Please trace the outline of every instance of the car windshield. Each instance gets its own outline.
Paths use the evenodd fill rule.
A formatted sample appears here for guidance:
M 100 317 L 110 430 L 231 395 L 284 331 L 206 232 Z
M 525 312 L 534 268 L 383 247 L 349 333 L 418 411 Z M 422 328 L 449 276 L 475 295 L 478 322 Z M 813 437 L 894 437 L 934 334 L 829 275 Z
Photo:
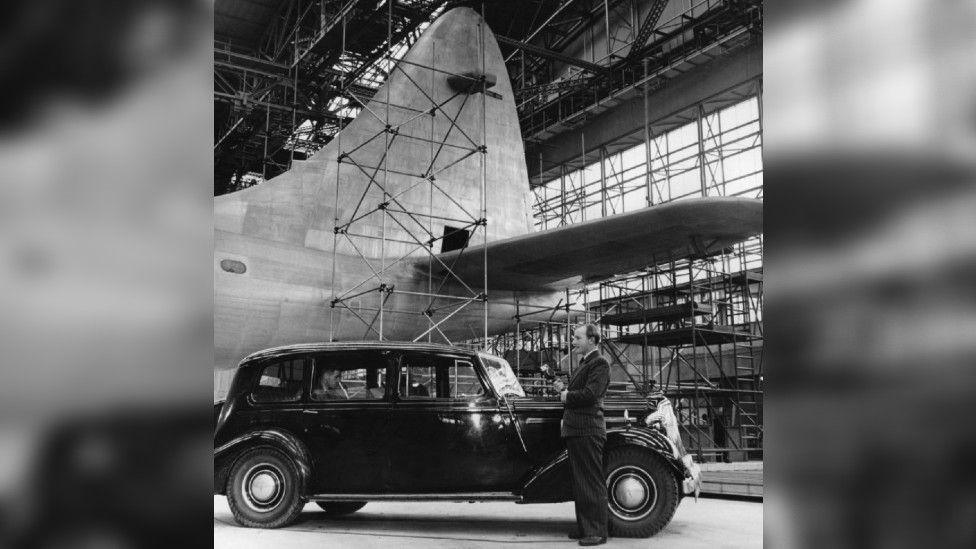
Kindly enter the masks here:
M 487 372 L 491 382 L 498 394 L 504 396 L 515 396 L 524 397 L 525 393 L 509 364 L 505 360 L 493 356 L 481 355 L 482 360 L 486 367 Z

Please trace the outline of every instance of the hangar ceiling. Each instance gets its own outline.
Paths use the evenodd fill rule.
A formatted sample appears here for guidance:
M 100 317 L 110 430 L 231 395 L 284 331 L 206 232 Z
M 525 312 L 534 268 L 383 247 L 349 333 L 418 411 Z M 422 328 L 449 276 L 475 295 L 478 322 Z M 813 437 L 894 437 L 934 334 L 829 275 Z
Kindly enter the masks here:
M 513 87 L 534 185 L 545 181 L 545 169 L 533 164 L 535 157 L 559 156 L 560 135 L 600 121 L 600 115 L 647 93 L 654 93 L 702 65 L 718 62 L 760 41 L 763 8 L 760 0 L 547 0 L 464 2 L 436 0 L 361 1 L 357 0 L 216 0 L 214 8 L 214 195 L 219 195 L 268 179 L 288 169 L 293 159 L 302 159 L 328 142 L 339 129 L 358 113 L 360 101 L 367 101 L 386 76 L 388 50 L 396 54 L 412 45 L 429 22 L 445 10 L 462 4 L 483 11 L 501 46 Z

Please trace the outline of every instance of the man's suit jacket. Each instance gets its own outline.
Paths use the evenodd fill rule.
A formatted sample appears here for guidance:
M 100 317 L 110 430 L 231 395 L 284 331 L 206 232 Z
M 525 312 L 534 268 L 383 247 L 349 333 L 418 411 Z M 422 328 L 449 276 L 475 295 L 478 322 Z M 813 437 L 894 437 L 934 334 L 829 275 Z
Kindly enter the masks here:
M 561 431 L 561 437 L 588 436 L 605 436 L 606 429 L 603 411 L 603 400 L 609 384 L 610 376 L 610 366 L 606 358 L 597 351 L 586 356 L 568 384 Z

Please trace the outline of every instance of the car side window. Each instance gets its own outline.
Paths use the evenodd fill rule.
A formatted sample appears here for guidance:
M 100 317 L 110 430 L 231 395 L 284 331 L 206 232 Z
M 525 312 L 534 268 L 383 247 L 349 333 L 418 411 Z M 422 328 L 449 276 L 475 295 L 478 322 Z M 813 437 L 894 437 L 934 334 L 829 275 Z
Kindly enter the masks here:
M 471 361 L 454 356 L 415 354 L 408 354 L 403 357 L 399 370 L 398 387 L 400 398 L 409 400 L 422 399 L 467 399 L 484 394 L 484 389 Z
M 386 393 L 386 366 L 381 355 L 372 351 L 363 351 L 359 352 L 340 352 L 324 354 L 316 357 L 312 384 L 311 397 L 312 401 L 382 400 Z
M 302 394 L 306 360 L 302 357 L 275 362 L 264 366 L 251 396 L 253 401 L 259 403 L 286 403 L 300 401 Z
M 413 363 L 405 366 L 401 366 L 399 376 L 399 392 L 400 398 L 407 399 L 422 399 L 437 398 L 437 393 L 435 383 L 435 369 L 433 366 Z
M 449 378 L 450 398 L 465 399 L 484 394 L 484 388 L 471 362 L 464 360 L 455 359 L 453 365 L 448 372 Z

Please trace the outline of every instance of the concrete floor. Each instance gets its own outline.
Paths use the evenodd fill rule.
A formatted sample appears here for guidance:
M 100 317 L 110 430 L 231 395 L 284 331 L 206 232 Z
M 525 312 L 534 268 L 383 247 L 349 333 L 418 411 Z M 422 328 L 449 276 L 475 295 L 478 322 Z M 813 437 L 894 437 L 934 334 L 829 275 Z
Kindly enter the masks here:
M 488 548 L 506 544 L 539 547 L 570 547 L 576 544 L 565 536 L 575 524 L 573 503 L 524 505 L 505 502 L 491 503 L 420 503 L 400 502 L 370 503 L 355 514 L 338 519 L 327 519 L 317 506 L 309 504 L 296 523 L 286 529 L 268 530 L 242 528 L 235 523 L 224 497 L 214 496 L 214 549 L 327 547 L 372 548 Z M 655 546 L 674 548 L 733 548 L 762 547 L 763 509 L 761 502 L 684 498 L 668 527 L 651 539 L 611 538 L 606 547 L 650 547 L 652 541 Z

